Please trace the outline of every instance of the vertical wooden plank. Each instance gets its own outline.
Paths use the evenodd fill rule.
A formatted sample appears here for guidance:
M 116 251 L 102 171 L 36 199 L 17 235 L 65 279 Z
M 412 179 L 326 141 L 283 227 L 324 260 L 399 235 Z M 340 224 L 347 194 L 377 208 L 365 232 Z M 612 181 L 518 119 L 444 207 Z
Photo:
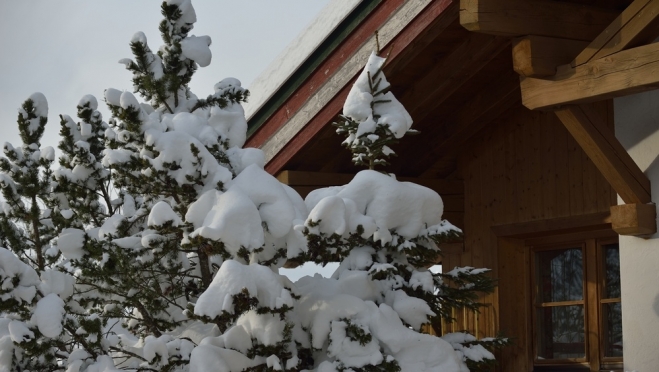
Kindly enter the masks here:
M 500 302 L 507 305 L 500 308 L 499 319 L 501 332 L 506 336 L 516 340 L 512 345 L 502 350 L 501 365 L 501 371 L 529 372 L 532 368 L 530 347 L 531 343 L 529 321 L 531 313 L 530 302 L 529 253 L 521 240 L 514 239 L 498 238 L 498 249 L 499 285 L 507 290 L 499 292 Z
M 531 135 L 529 139 L 531 147 L 530 159 L 532 171 L 530 175 L 531 179 L 531 187 L 530 191 L 532 206 L 532 220 L 546 218 L 546 213 L 543 195 L 544 179 L 544 174 L 542 166 L 542 153 L 541 149 L 542 145 L 541 128 L 546 119 L 546 113 L 542 112 L 535 112 L 533 122 L 535 127 L 529 126 Z
M 480 185 L 478 155 L 480 149 L 477 138 L 470 144 L 475 151 L 463 155 L 460 160 L 460 168 L 462 172 L 464 184 L 465 205 L 464 230 L 465 236 L 464 240 L 465 246 L 465 250 L 460 258 L 460 266 L 473 266 L 472 261 L 473 250 L 480 245 L 481 238 L 478 229 L 478 220 L 481 212 L 480 199 Z M 469 330 L 473 329 L 473 319 L 470 324 L 471 316 L 467 315 L 464 311 L 460 310 L 457 313 L 457 322 L 456 326 L 457 330 Z
M 541 165 L 543 173 L 542 175 L 543 181 L 541 186 L 544 205 L 544 218 L 553 218 L 557 217 L 557 188 L 556 184 L 557 180 L 556 155 L 555 157 L 556 148 L 555 144 L 553 115 L 549 115 L 545 114 L 541 123 L 541 142 L 542 146 L 541 150 Z
M 500 219 L 500 223 L 511 223 L 517 220 L 518 201 L 517 194 L 517 186 L 518 184 L 516 168 L 516 154 L 515 131 L 516 125 L 509 121 L 506 124 L 505 153 L 505 176 L 506 186 L 505 197 L 502 203 L 503 205 L 502 212 L 499 217 Z
M 570 215 L 578 215 L 582 213 L 583 209 L 583 188 L 582 157 L 582 150 L 570 134 L 568 137 L 568 162 L 570 190 Z
M 516 147 L 518 150 L 516 154 L 517 164 L 516 170 L 517 174 L 517 186 L 518 210 L 517 221 L 526 221 L 530 220 L 530 208 L 529 187 L 530 189 L 528 174 L 531 170 L 529 168 L 528 156 L 529 148 L 526 136 L 527 125 L 525 125 L 525 119 L 518 114 L 514 119 L 517 125 L 515 132 L 515 137 Z
M 601 175 L 589 157 L 582 151 L 583 190 L 584 201 L 582 213 L 593 213 L 598 211 L 598 191 L 597 193 L 598 182 L 597 182 Z
M 568 136 L 569 134 L 560 121 L 556 118 L 551 118 L 553 130 L 554 144 L 556 150 L 554 154 L 555 160 L 556 190 L 556 196 L 557 200 L 556 207 L 556 217 L 564 217 L 570 215 L 570 196 L 571 186 L 570 181 L 568 144 L 570 144 Z

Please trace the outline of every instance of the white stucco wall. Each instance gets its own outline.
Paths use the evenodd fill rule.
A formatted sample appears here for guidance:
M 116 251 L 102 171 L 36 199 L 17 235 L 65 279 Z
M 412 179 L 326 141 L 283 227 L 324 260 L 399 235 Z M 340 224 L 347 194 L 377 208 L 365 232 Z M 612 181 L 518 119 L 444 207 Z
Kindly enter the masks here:
M 643 372 L 659 372 L 659 233 L 647 239 L 623 236 L 620 237 L 620 244 L 624 361 L 625 370 Z M 614 102 L 616 136 L 635 161 L 650 179 L 652 187 L 652 200 L 659 205 L 659 90 L 616 99 Z

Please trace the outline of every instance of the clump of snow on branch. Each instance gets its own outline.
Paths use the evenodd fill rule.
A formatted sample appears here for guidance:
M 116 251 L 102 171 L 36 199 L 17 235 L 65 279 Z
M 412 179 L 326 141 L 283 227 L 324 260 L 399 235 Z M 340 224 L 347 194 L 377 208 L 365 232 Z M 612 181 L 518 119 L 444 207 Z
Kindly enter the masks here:
M 398 101 L 390 90 L 390 86 L 382 70 L 386 60 L 373 53 L 369 58 L 364 69 L 350 91 L 343 108 L 342 121 L 336 123 L 338 134 L 347 134 L 347 139 L 342 143 L 353 152 L 353 162 L 358 165 L 364 165 L 372 169 L 377 165 L 386 165 L 388 157 L 395 154 L 390 146 L 395 143 L 407 133 L 414 132 L 410 130 L 413 120 L 402 104 Z

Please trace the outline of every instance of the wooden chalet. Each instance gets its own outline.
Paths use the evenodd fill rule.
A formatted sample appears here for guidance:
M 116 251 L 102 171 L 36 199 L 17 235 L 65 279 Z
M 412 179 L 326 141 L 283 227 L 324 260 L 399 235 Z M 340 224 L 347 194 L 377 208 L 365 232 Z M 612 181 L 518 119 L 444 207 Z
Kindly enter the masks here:
M 363 0 L 259 109 L 251 116 L 249 146 L 263 148 L 267 157 L 266 169 L 304 195 L 315 188 L 347 183 L 357 170 L 331 123 L 336 120 L 354 80 L 379 42 L 381 54 L 390 56 L 384 70 L 395 94 L 412 115 L 420 135 L 405 137 L 394 149 L 398 155 L 386 170 L 438 191 L 445 203 L 445 218 L 464 230 L 464 241 L 444 247 L 443 267 L 465 266 L 488 267 L 499 281 L 498 291 L 482 299 L 488 305 L 479 313 L 456 313 L 457 322 L 443 325 L 441 332 L 467 330 L 482 338 L 500 333 L 513 339 L 513 345 L 500 353 L 498 371 L 636 370 L 640 372 L 659 371 L 659 246 L 656 236 L 656 191 L 650 184 L 659 185 L 659 137 L 659 97 L 654 93 L 636 94 L 659 87 L 659 44 L 650 43 L 659 36 L 659 0 Z

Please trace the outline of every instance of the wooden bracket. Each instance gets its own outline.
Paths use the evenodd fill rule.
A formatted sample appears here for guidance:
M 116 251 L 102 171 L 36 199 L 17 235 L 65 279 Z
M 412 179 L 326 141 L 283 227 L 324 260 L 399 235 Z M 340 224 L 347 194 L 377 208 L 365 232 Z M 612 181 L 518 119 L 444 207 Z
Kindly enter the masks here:
M 611 217 L 612 227 L 615 232 L 621 235 L 630 235 L 634 236 L 645 235 L 650 235 L 656 233 L 657 229 L 656 222 L 656 205 L 652 203 L 648 204 L 623 204 L 610 207 L 611 213 Z
M 650 181 L 619 142 L 610 128 L 606 127 L 605 117 L 592 105 L 570 105 L 555 111 L 557 116 L 612 187 L 626 203 L 635 204 L 646 204 L 652 202 L 651 197 Z

